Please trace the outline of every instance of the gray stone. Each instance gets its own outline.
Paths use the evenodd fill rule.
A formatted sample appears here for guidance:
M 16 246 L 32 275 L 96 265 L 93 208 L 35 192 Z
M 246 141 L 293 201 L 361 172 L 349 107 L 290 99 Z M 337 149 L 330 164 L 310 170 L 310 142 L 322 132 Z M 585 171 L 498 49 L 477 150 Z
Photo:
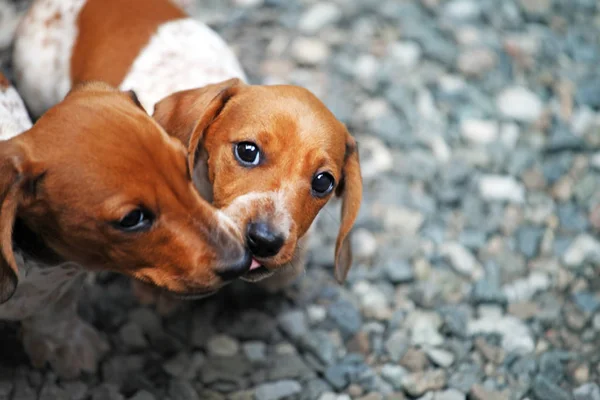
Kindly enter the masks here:
M 563 261 L 566 266 L 573 268 L 579 267 L 584 263 L 600 263 L 600 242 L 593 237 L 587 234 L 581 234 L 573 241 L 563 256 Z
M 136 392 L 133 397 L 132 397 L 128 400 L 156 400 L 156 398 L 153 394 L 149 392 L 144 390 L 139 390 L 141 391 Z
M 142 349 L 148 346 L 147 341 L 144 336 L 142 328 L 137 324 L 131 322 L 126 324 L 120 329 L 119 334 L 123 343 L 130 349 Z
M 117 385 L 108 383 L 104 383 L 99 386 L 95 388 L 91 391 L 91 400 L 125 400 L 124 396 L 119 393 L 119 389 Z
M 483 275 L 483 269 L 481 265 L 469 250 L 457 242 L 447 242 L 440 247 L 440 254 L 447 259 L 455 270 L 461 274 L 474 280 L 481 278 Z
M 391 334 L 389 338 L 385 341 L 385 348 L 389 355 L 392 360 L 397 362 L 401 359 L 408 349 L 409 345 L 409 340 L 407 335 L 404 331 L 397 330 Z
M 389 364 L 385 364 L 381 369 L 380 373 L 383 379 L 384 379 L 392 385 L 395 390 L 402 390 L 402 381 L 405 376 L 409 373 L 406 369 L 401 366 Z
M 540 399 L 566 400 L 570 400 L 571 398 L 570 394 L 568 393 L 559 386 L 549 379 L 543 376 L 539 375 L 533 380 L 532 390 L 535 395 Z
M 525 190 L 522 184 L 516 181 L 513 177 L 497 175 L 483 175 L 479 181 L 479 192 L 483 199 L 487 201 L 504 201 L 518 203 L 523 203 L 525 199 Z
M 411 265 L 407 262 L 402 260 L 398 260 L 395 262 L 391 260 L 388 260 L 384 267 L 386 275 L 389 281 L 395 284 L 400 284 L 412 282 L 415 278 L 413 269 Z
M 576 388 L 573 392 L 574 400 L 600 400 L 600 386 L 596 383 L 586 383 Z
M 243 344 L 242 347 L 244 353 L 246 357 L 250 363 L 255 364 L 265 364 L 267 361 L 266 351 L 266 347 L 265 343 L 256 341 L 251 341 Z
M 433 400 L 466 400 L 466 395 L 463 393 L 455 389 L 447 389 L 447 390 L 436 392 L 434 393 Z
M 576 99 L 578 103 L 597 109 L 600 109 L 600 79 L 594 79 L 592 80 L 587 80 L 578 87 L 576 94 Z
M 577 292 L 573 294 L 573 299 L 575 303 L 583 312 L 591 314 L 595 312 L 600 309 L 600 299 L 595 293 L 589 292 Z
M 207 344 L 207 350 L 209 355 L 214 356 L 224 356 L 222 357 L 233 356 L 239 352 L 239 342 L 235 339 L 227 335 L 221 334 L 211 337 Z
M 295 60 L 302 64 L 313 65 L 318 65 L 324 63 L 328 58 L 330 54 L 330 50 L 326 43 L 318 39 L 314 38 L 299 37 L 292 42 L 291 49 L 291 53 Z
M 200 397 L 198 393 L 194 388 L 191 383 L 186 381 L 180 380 L 174 380 L 170 382 L 168 391 L 169 395 L 172 399 L 183 400 L 200 400 Z
M 425 352 L 430 360 L 436 365 L 443 368 L 449 368 L 453 364 L 455 360 L 455 355 L 451 352 L 443 349 L 435 348 L 426 348 Z
M 308 324 L 304 312 L 300 310 L 293 310 L 280 315 L 279 314 L 278 321 L 279 325 L 283 332 L 291 339 L 295 341 L 299 340 L 302 336 L 306 334 L 308 330 Z
M 496 100 L 498 111 L 505 117 L 521 122 L 534 122 L 541 116 L 543 109 L 543 104 L 536 94 L 524 87 L 516 86 L 504 89 L 498 96 Z
M 476 365 L 472 364 L 463 363 L 456 368 L 452 370 L 452 374 L 448 380 L 448 387 L 458 390 L 466 394 L 476 382 L 477 383 L 481 378 L 482 373 Z
M 538 227 L 526 225 L 518 229 L 516 235 L 517 244 L 520 251 L 528 258 L 532 258 L 536 256 L 538 252 L 541 241 L 544 234 L 544 229 Z
M 301 392 L 302 388 L 300 384 L 296 381 L 292 380 L 282 380 L 277 382 L 269 383 L 265 383 L 259 386 L 255 390 L 255 400 L 277 400 L 289 397 L 297 394 Z
M 320 330 L 313 330 L 302 339 L 301 343 L 301 347 L 318 359 L 323 365 L 330 365 L 334 363 L 337 358 L 337 349 L 327 332 Z
M 429 391 L 439 390 L 445 387 L 447 382 L 446 372 L 443 370 L 428 370 L 430 371 L 419 372 L 407 375 L 402 380 L 402 389 L 408 394 L 412 396 L 420 396 Z
M 353 336 L 360 328 L 362 324 L 362 318 L 357 308 L 350 302 L 343 300 L 339 300 L 329 306 L 328 311 L 328 316 L 338 327 L 343 335 L 347 337 Z
M 61 386 L 64 388 L 68 395 L 70 400 L 84 400 L 87 396 L 88 389 L 88 385 L 83 382 L 77 381 L 72 381 L 68 382 L 62 382 Z
M 315 33 L 329 25 L 335 24 L 340 20 L 342 13 L 338 5 L 328 2 L 324 2 L 320 3 L 316 3 L 301 16 L 298 26 L 301 31 L 305 33 L 311 34 Z

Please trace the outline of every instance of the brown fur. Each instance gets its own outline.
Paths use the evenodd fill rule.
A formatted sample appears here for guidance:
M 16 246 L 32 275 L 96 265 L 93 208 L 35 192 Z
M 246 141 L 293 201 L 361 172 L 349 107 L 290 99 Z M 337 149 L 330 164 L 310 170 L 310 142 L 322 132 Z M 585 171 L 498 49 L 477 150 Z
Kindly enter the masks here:
M 170 137 L 142 110 L 133 101 L 130 94 L 119 92 L 104 84 L 87 84 L 73 90 L 63 102 L 49 110 L 30 130 L 8 141 L 0 142 L 0 302 L 8 300 L 17 285 L 19 273 L 13 252 L 12 239 L 14 221 L 18 219 L 30 230 L 36 234 L 51 251 L 63 260 L 75 262 L 93 270 L 110 270 L 128 275 L 181 295 L 202 294 L 214 291 L 225 283 L 218 275 L 218 270 L 238 262 L 246 256 L 240 232 L 220 216 L 196 191 L 188 171 L 184 147 L 176 140 Z M 134 233 L 124 232 L 115 228 L 114 224 L 130 211 L 142 205 L 156 216 L 156 222 L 148 231 Z
M 351 265 L 349 233 L 358 213 L 362 196 L 362 184 L 356 144 L 346 129 L 316 97 L 303 88 L 292 86 L 248 86 L 235 78 L 221 83 L 173 94 L 156 105 L 154 117 L 169 133 L 188 145 L 191 166 L 204 168 L 198 160 L 203 152 L 207 161 L 206 178 L 212 189 L 212 203 L 219 208 L 226 208 L 242 195 L 255 192 L 271 192 L 293 187 L 293 200 L 287 205 L 293 221 L 292 233 L 279 254 L 269 260 L 258 260 L 268 269 L 275 270 L 290 262 L 297 251 L 297 240 L 305 234 L 319 211 L 332 195 L 322 198 L 313 197 L 310 190 L 312 177 L 318 172 L 327 171 L 333 175 L 343 201 L 341 226 L 336 244 L 336 278 L 342 283 Z M 232 144 L 250 140 L 261 147 L 265 160 L 264 164 L 254 168 L 241 167 L 233 155 Z M 243 223 L 248 222 L 256 208 L 269 207 L 264 204 L 257 203 L 246 211 Z
M 77 25 L 86 29 L 80 29 L 71 58 L 71 79 L 74 84 L 91 80 L 101 80 L 117 87 L 123 80 L 140 51 L 149 41 L 159 25 L 168 21 L 186 17 L 185 13 L 169 1 L 161 0 L 87 0 L 79 15 Z

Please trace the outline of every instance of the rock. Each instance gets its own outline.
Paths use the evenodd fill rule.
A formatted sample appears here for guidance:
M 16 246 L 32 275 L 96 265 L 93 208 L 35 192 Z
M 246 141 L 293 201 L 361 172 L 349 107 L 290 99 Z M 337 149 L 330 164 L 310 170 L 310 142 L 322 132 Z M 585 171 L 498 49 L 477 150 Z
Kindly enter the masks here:
M 409 373 L 406 369 L 400 366 L 389 364 L 385 364 L 381 369 L 380 373 L 383 379 L 384 379 L 392 385 L 395 390 L 399 390 L 402 389 L 402 379 Z
M 582 311 L 587 314 L 592 314 L 600 309 L 600 298 L 595 293 L 584 291 L 580 291 L 582 292 L 577 292 L 573 294 L 573 299 L 575 303 L 579 308 Z
M 483 199 L 487 201 L 504 201 L 518 203 L 523 203 L 525 199 L 525 190 L 522 184 L 516 181 L 513 177 L 497 175 L 483 175 L 479 181 L 479 192 Z
M 185 400 L 200 400 L 201 398 L 197 392 L 194 388 L 191 383 L 183 380 L 174 380 L 170 382 L 168 391 L 169 395 L 172 399 Z
M 422 51 L 420 47 L 417 43 L 409 41 L 402 41 L 398 42 L 394 42 L 388 46 L 388 52 L 389 56 L 394 63 L 403 68 L 411 69 L 417 66 L 422 56 Z
M 352 240 L 353 258 L 357 260 L 368 260 L 375 256 L 377 252 L 377 241 L 374 235 L 368 230 L 363 228 L 359 228 L 353 232 L 351 240 Z
M 437 348 L 429 348 L 425 350 L 425 351 L 429 359 L 436 365 L 443 368 L 449 368 L 454 362 L 455 358 L 452 352 L 445 350 Z
M 145 390 L 141 390 L 137 392 L 128 400 L 156 400 L 156 397 L 151 393 Z
M 354 286 L 353 290 L 359 297 L 362 311 L 366 318 L 374 318 L 380 320 L 388 319 L 391 314 L 388 297 L 380 289 L 380 288 L 366 281 L 360 281 Z M 350 335 L 349 331 L 346 329 L 343 331 Z
M 443 16 L 451 20 L 459 22 L 469 22 L 474 21 L 480 18 L 481 14 L 481 9 L 479 3 L 475 1 L 471 0 L 453 0 L 446 3 L 443 10 Z
M 402 387 L 404 392 L 412 396 L 420 396 L 429 391 L 435 390 L 439 390 L 445 387 L 447 381 L 446 372 L 443 370 L 429 370 L 431 371 L 420 372 L 407 375 L 402 379 Z
M 327 313 L 326 308 L 320 305 L 309 305 L 307 309 L 307 315 L 310 325 L 315 325 L 320 323 L 326 319 Z
M 473 400 L 510 400 L 510 394 L 508 390 L 501 392 L 495 391 L 491 391 L 487 389 L 483 386 L 479 384 L 475 384 L 471 389 L 469 393 L 470 397 L 469 398 Z
M 297 381 L 291 380 L 281 380 L 281 381 L 270 383 L 265 383 L 257 387 L 254 395 L 256 400 L 277 400 L 285 398 L 296 395 L 302 391 L 302 387 Z
M 413 269 L 410 264 L 402 260 L 397 260 L 397 262 L 393 262 L 392 260 L 388 260 L 384 267 L 384 270 L 388 280 L 394 284 L 402 284 L 412 282 L 415 278 Z
M 527 278 L 514 281 L 511 283 L 503 286 L 502 291 L 510 303 L 529 301 L 536 293 L 547 290 L 551 287 L 551 281 L 547 274 L 540 272 L 532 272 Z
M 538 252 L 541 241 L 544 234 L 544 229 L 538 227 L 525 225 L 518 229 L 516 235 L 517 244 L 520 251 L 528 258 L 532 258 L 536 256 Z
M 315 4 L 311 7 L 301 16 L 297 27 L 304 33 L 313 34 L 318 32 L 327 26 L 335 24 L 342 18 L 342 12 L 337 4 L 329 2 L 320 2 Z
M 122 396 L 119 392 L 118 386 L 113 384 L 105 383 L 98 386 L 91 391 L 91 400 L 125 400 L 124 396 Z M 187 400 L 186 398 L 181 400 Z
M 470 335 L 485 334 L 496 333 L 502 335 L 502 346 L 505 351 L 523 355 L 532 352 L 535 348 L 535 343 L 527 325 L 515 317 L 508 315 L 502 316 L 494 315 L 490 315 L 479 319 L 469 321 L 467 329 Z
M 301 64 L 314 65 L 322 64 L 329 58 L 330 52 L 329 48 L 326 43 L 318 39 L 299 37 L 292 42 L 291 49 L 291 53 L 295 60 Z
M 236 355 L 239 351 L 239 342 L 235 339 L 230 336 L 222 334 L 214 336 L 210 338 L 207 344 L 207 351 L 209 355 L 214 356 L 219 356 L 226 357 Z
M 396 232 L 403 235 L 416 235 L 424 221 L 424 217 L 422 213 L 405 207 L 389 207 L 387 211 L 384 223 L 385 228 L 390 231 Z
M 600 79 L 594 79 L 590 80 L 586 80 L 577 88 L 576 95 L 576 99 L 579 104 L 586 105 L 596 110 L 600 109 Z
M 184 351 L 163 363 L 163 370 L 173 377 L 184 379 L 190 379 L 194 378 L 197 372 L 202 366 L 204 363 L 204 357 L 202 353 L 195 353 L 191 358 L 189 352 Z
M 535 122 L 540 118 L 543 111 L 543 104 L 536 94 L 524 87 L 515 86 L 504 89 L 498 96 L 496 100 L 496 104 L 499 112 L 506 118 L 513 119 L 520 122 L 529 123 Z
M 328 316 L 338 327 L 343 335 L 347 337 L 350 337 L 357 333 L 362 325 L 362 318 L 359 311 L 357 309 L 352 303 L 344 300 L 340 300 L 331 304 L 328 309 Z
M 389 355 L 392 360 L 398 362 L 405 354 L 408 349 L 409 345 L 409 340 L 407 334 L 404 332 L 399 330 L 392 333 L 385 343 L 385 348 Z
M 410 326 L 411 332 L 411 342 L 413 345 L 426 346 L 440 346 L 445 340 L 438 330 L 441 327 L 442 321 L 441 317 L 436 313 L 418 312 L 414 312 L 407 318 L 407 325 Z
M 593 237 L 587 234 L 581 234 L 574 240 L 567 250 L 563 257 L 563 261 L 566 266 L 572 268 L 578 268 L 584 263 L 593 263 L 597 264 L 600 263 L 600 242 Z
M 400 364 L 407 369 L 412 372 L 419 372 L 425 370 L 429 364 L 426 354 L 421 350 L 413 347 L 409 348 L 400 360 Z
M 448 389 L 443 391 L 435 392 L 433 396 L 433 400 L 466 400 L 466 395 L 463 393 L 455 389 Z
M 142 329 L 138 324 L 132 323 L 131 322 L 124 325 L 120 330 L 119 334 L 123 343 L 124 343 L 127 348 L 135 350 L 140 349 L 147 347 L 148 343 L 144 336 Z
M 570 400 L 571 396 L 567 392 L 550 380 L 543 376 L 539 375 L 533 380 L 532 390 L 536 397 L 540 399 L 566 400 Z
M 498 123 L 494 121 L 473 119 L 467 119 L 462 121 L 460 127 L 462 136 L 468 141 L 475 144 L 484 144 L 496 141 L 498 139 L 499 131 L 499 127 Z
M 69 382 L 62 382 L 61 386 L 64 388 L 67 393 L 70 400 L 83 400 L 87 397 L 88 393 L 88 386 L 86 383 L 78 381 L 73 381 Z M 138 400 L 143 400 L 142 398 Z M 151 398 L 147 400 L 152 400 Z M 0 397 L 1 399 L 1 394 Z
M 463 363 L 459 364 L 457 368 L 453 368 L 453 372 L 448 381 L 448 387 L 459 390 L 463 393 L 469 392 L 470 388 L 481 379 L 481 372 L 477 366 L 473 364 Z
M 552 0 L 519 0 L 519 5 L 520 3 L 521 8 L 527 15 L 535 17 L 545 16 L 552 8 Z
M 576 388 L 573 393 L 574 400 L 600 400 L 600 386 L 596 383 L 586 383 Z
M 477 280 L 483 276 L 483 267 L 479 263 L 472 253 L 458 242 L 447 242 L 442 245 L 440 249 L 440 255 L 446 258 L 454 269 L 461 274 L 473 280 Z
M 330 365 L 334 363 L 337 358 L 337 349 L 327 332 L 320 330 L 312 330 L 301 340 L 301 347 L 317 359 L 324 365 Z
M 243 344 L 242 347 L 244 353 L 246 357 L 251 364 L 258 365 L 262 365 L 266 364 L 267 360 L 266 351 L 266 346 L 263 342 L 255 341 L 251 341 Z
M 279 315 L 278 319 L 279 325 L 282 330 L 288 337 L 294 341 L 296 341 L 307 333 L 308 329 L 308 324 L 304 312 L 300 310 L 293 310 L 280 315 Z
M 486 73 L 494 68 L 497 62 L 497 57 L 495 53 L 489 49 L 485 48 L 474 48 L 472 49 L 468 49 L 460 53 L 457 61 L 457 65 L 460 72 L 469 77 L 479 77 Z
M 375 137 L 369 136 L 361 136 L 358 140 L 360 148 L 360 153 L 361 173 L 364 180 L 370 180 L 376 178 L 385 173 L 392 170 L 393 166 L 393 158 L 391 152 L 381 140 Z

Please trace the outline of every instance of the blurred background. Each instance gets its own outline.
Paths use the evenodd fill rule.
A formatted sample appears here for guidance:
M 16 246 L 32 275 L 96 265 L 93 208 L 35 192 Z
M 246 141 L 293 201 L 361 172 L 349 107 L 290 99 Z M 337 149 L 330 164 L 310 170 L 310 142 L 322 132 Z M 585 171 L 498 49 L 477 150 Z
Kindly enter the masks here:
M 596 0 L 236 0 L 191 2 L 192 14 L 218 31 L 235 50 L 252 83 L 291 83 L 307 87 L 325 102 L 358 139 L 365 187 L 364 204 L 353 236 L 355 263 L 345 286 L 338 286 L 332 277 L 333 247 L 338 225 L 339 204 L 331 203 L 318 218 L 308 270 L 300 281 L 280 295 L 268 295 L 247 284 L 233 285 L 214 297 L 190 304 L 174 316 L 162 319 L 151 309 L 136 305 L 125 278 L 102 274 L 87 290 L 80 312 L 108 336 L 113 348 L 96 375 L 61 383 L 51 372 L 31 369 L 16 337 L 15 325 L 0 324 L 0 399 L 154 399 L 189 400 L 204 399 L 439 400 L 596 400 L 600 399 L 600 51 L 600 6 Z M 29 1 L 0 0 L 0 64 L 10 78 L 10 31 Z

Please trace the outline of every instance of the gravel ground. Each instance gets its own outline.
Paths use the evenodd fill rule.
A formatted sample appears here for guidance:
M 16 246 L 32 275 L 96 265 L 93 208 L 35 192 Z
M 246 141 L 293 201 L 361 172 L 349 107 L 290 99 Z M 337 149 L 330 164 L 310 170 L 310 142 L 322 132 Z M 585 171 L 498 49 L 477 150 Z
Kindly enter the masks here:
M 71 383 L 58 380 L 50 371 L 33 370 L 26 361 L 12 324 L 1 325 L 0 399 L 185 400 L 208 399 L 397 400 L 415 398 L 427 400 L 600 399 L 600 124 L 600 7 L 596 0 L 424 0 L 418 1 L 386 0 L 214 0 L 202 1 L 195 14 L 215 28 L 235 47 L 253 83 L 296 83 L 315 91 L 350 128 L 360 142 L 365 188 L 364 203 L 354 236 L 356 263 L 345 286 L 335 284 L 331 267 L 339 204 L 330 204 L 318 219 L 308 271 L 298 283 L 281 295 L 270 296 L 247 284 L 233 285 L 211 299 L 192 303 L 172 317 L 162 318 L 135 303 L 126 279 L 112 275 L 99 275 L 97 284 L 88 286 L 80 312 L 109 337 L 113 349 L 96 374 Z M 9 67 L 9 52 L 1 52 L 3 68 Z

